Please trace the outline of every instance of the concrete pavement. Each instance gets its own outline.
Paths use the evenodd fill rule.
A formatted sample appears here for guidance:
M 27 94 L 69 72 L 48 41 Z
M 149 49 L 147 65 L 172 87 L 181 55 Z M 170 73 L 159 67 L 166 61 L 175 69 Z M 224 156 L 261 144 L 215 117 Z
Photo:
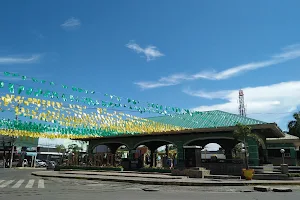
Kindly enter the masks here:
M 62 199 L 69 200 L 79 200 L 83 199 L 87 200 L 104 199 L 115 200 L 113 199 L 132 200 L 152 200 L 156 199 L 169 200 L 180 200 L 184 199 L 197 200 L 201 199 L 210 200 L 220 199 L 225 200 L 238 200 L 242 199 L 247 200 L 251 200 L 255 199 L 264 200 L 273 199 L 271 200 L 294 199 L 300 199 L 300 186 L 291 186 L 294 192 L 288 193 L 276 193 L 271 191 L 267 193 L 253 192 L 253 186 L 235 186 L 209 187 L 211 186 L 202 187 L 160 185 L 147 185 L 135 183 L 115 182 L 96 180 L 76 179 L 44 177 L 44 188 L 39 188 L 35 186 L 37 182 L 34 183 L 34 187 L 27 189 L 25 183 L 18 188 L 14 188 L 11 186 L 15 185 L 18 179 L 28 180 L 33 179 L 37 180 L 41 178 L 30 175 L 33 170 L 14 169 L 2 170 L 0 168 L 0 179 L 10 180 L 15 180 L 15 182 L 3 188 L 0 188 L 0 199 L 44 200 Z M 158 191 L 152 191 L 142 190 L 146 188 L 151 189 L 155 189 Z
M 126 172 L 101 172 L 79 171 L 37 171 L 32 173 L 33 175 L 41 177 L 53 177 L 57 178 L 80 179 L 93 180 L 110 181 L 131 183 L 135 183 L 153 185 L 170 185 L 193 186 L 235 186 L 258 185 L 300 185 L 300 180 L 253 180 L 249 181 L 245 180 L 234 180 L 208 179 L 188 178 L 183 176 L 177 177 L 172 176 L 163 174 L 145 174 Z

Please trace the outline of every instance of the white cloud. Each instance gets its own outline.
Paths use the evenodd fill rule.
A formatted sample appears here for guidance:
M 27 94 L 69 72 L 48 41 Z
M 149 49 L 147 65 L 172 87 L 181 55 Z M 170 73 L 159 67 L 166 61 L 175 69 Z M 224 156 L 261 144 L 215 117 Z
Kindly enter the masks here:
M 155 60 L 155 59 L 159 57 L 164 56 L 157 48 L 157 47 L 150 45 L 145 48 L 141 48 L 138 44 L 132 41 L 127 44 L 126 45 L 127 48 L 134 50 L 135 52 L 139 54 L 141 53 L 145 56 L 147 61 Z
M 23 64 L 34 63 L 39 61 L 41 57 L 41 55 L 33 55 L 29 57 L 14 56 L 10 56 L 0 57 L 0 64 Z
M 245 72 L 261 68 L 267 67 L 292 60 L 300 57 L 300 45 L 293 45 L 283 48 L 283 51 L 279 54 L 274 55 L 269 59 L 264 61 L 254 62 L 249 63 L 236 66 L 219 72 L 213 71 L 204 71 L 194 74 L 176 74 L 161 78 L 157 81 L 146 81 L 136 82 L 135 84 L 139 86 L 140 88 L 144 89 L 148 89 L 161 87 L 168 86 L 177 85 L 184 81 L 188 81 L 200 79 L 215 80 L 222 80 L 230 78 L 238 75 Z
M 61 25 L 62 28 L 67 29 L 73 29 L 77 28 L 81 26 L 81 21 L 79 19 L 72 17 L 71 17 L 62 24 Z
M 254 87 L 248 87 L 243 89 L 245 96 L 245 100 L 247 116 L 267 122 L 271 122 L 282 123 L 282 119 L 292 114 L 291 112 L 295 111 L 300 104 L 300 81 L 291 81 L 271 85 Z M 195 108 L 192 110 L 202 111 L 215 110 L 219 110 L 226 111 L 232 113 L 238 113 L 238 89 L 234 90 L 228 90 L 212 92 L 199 91 L 195 91 L 189 89 L 183 91 L 192 96 L 193 96 L 211 99 L 222 99 L 226 102 L 222 103 L 213 105 L 201 106 Z M 281 127 L 285 129 L 287 127 Z

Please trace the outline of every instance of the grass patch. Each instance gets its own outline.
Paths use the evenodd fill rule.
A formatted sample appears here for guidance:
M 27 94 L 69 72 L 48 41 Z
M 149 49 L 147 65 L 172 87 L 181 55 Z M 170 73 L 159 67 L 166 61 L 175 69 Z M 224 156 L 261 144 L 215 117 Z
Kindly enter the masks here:
M 288 176 L 291 177 L 300 177 L 300 173 L 289 173 Z

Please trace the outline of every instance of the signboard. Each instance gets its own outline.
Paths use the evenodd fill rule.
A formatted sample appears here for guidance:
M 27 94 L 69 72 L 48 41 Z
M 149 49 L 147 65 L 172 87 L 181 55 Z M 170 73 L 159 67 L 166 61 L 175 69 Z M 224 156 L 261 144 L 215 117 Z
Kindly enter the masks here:
M 273 167 L 274 169 L 273 164 L 265 164 L 267 165 L 263 165 L 263 172 L 273 172 Z
M 37 156 L 37 153 L 35 152 L 26 152 L 26 156 Z

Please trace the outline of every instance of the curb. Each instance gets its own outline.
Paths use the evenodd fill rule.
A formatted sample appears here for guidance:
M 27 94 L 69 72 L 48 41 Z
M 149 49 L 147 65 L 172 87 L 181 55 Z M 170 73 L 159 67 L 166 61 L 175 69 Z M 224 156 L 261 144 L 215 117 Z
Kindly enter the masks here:
M 141 177 L 129 175 L 124 175 L 110 174 L 109 176 L 114 177 L 121 177 L 136 178 L 145 178 L 160 179 L 178 180 L 183 178 L 180 177 L 168 177 L 170 178 L 164 177 Z M 93 176 L 96 174 L 81 173 L 80 175 Z M 63 173 L 68 175 L 75 174 L 76 174 L 76 172 L 66 172 L 68 173 Z M 103 176 L 107 176 L 109 175 L 100 175 Z
M 156 181 L 142 180 L 118 179 L 94 177 L 77 177 L 73 176 L 53 175 L 47 175 L 45 174 L 41 175 L 35 172 L 32 172 L 32 175 L 42 177 L 62 178 L 73 179 L 94 180 L 118 182 L 135 183 L 149 185 L 167 185 L 188 186 L 237 186 L 266 185 L 300 185 L 300 181 L 298 182 L 275 182 L 263 183 L 259 182 L 255 183 L 249 183 L 241 182 L 243 183 L 235 182 L 231 182 L 233 183 L 227 182 L 198 182 L 183 182 L 185 181 L 179 182 L 172 182 Z
M 40 168 L 26 167 L 15 167 L 12 169 L 16 169 L 29 170 L 46 170 L 46 168 Z

